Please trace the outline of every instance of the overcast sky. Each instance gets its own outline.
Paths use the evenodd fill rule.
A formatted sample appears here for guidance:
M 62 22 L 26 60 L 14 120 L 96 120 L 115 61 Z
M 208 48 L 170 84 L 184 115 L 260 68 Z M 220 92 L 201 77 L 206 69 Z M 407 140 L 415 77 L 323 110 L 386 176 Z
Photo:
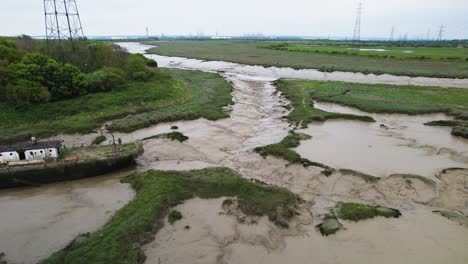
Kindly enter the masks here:
M 149 28 L 150 34 L 157 35 L 193 34 L 197 33 L 227 35 L 240 35 L 260 32 L 266 35 L 336 36 L 345 37 L 352 37 L 358 0 L 210 0 L 77 0 L 85 34 L 89 36 L 104 35 L 145 35 L 145 27 Z M 424 38 L 429 30 L 434 38 L 441 24 L 446 26 L 445 38 L 468 38 L 468 0 L 363 0 L 362 37 L 389 37 L 392 26 L 395 26 L 395 36 L 406 34 L 411 38 Z M 44 35 L 43 0 L 1 0 L 0 19 L 0 35 L 16 35 L 21 34 Z

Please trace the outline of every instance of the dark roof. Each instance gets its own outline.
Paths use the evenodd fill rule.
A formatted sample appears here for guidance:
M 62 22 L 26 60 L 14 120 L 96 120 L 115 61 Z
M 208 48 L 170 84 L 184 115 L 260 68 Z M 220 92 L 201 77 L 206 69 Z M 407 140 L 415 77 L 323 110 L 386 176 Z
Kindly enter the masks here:
M 29 150 L 34 149 L 56 148 L 59 148 L 62 143 L 62 141 L 55 140 L 53 141 L 41 141 L 35 142 L 29 141 L 31 142 L 22 142 L 14 144 L 6 145 L 0 145 L 0 152 L 21 151 Z

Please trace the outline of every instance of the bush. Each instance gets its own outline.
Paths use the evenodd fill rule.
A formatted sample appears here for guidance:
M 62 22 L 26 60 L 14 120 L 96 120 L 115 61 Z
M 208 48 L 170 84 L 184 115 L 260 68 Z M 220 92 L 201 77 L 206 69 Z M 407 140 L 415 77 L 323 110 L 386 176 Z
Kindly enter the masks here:
M 16 84 L 12 85 L 8 85 L 6 88 L 6 97 L 9 101 L 14 102 L 19 105 L 34 103 L 41 103 L 49 101 L 51 96 L 47 89 L 38 83 L 36 82 L 25 80 L 19 80 Z
M 54 60 L 44 55 L 37 53 L 27 53 L 19 63 L 10 64 L 8 67 L 9 83 L 16 84 L 22 80 L 25 80 L 37 83 L 47 88 L 53 100 L 57 100 L 79 96 L 86 93 L 86 79 L 84 74 L 76 67 L 70 64 L 66 64 L 62 66 Z
M 174 210 L 170 212 L 168 216 L 168 221 L 171 225 L 175 223 L 177 221 L 181 219 L 182 219 L 182 215 L 179 211 L 175 210 Z
M 96 137 L 91 144 L 94 145 L 98 145 L 105 141 L 106 141 L 107 138 L 105 137 L 107 136 L 101 135 L 97 137 Z
M 88 92 L 106 92 L 110 91 L 121 86 L 126 82 L 122 76 L 123 75 L 118 69 L 114 68 L 103 68 L 92 73 L 87 76 L 88 88 Z
M 148 68 L 147 64 L 147 60 L 143 55 L 139 54 L 131 54 L 128 61 L 127 68 L 126 68 L 129 78 L 139 81 L 145 81 L 149 79 L 153 74 L 153 73 L 150 68 Z

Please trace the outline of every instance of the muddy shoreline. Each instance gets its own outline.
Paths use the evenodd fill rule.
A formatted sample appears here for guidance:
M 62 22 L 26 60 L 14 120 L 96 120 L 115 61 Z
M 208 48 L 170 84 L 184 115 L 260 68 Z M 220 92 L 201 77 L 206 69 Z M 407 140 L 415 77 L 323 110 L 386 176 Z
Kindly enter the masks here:
M 289 102 L 278 93 L 272 82 L 279 77 L 299 77 L 305 72 L 225 63 L 200 61 L 180 58 L 171 58 L 147 55 L 158 60 L 159 66 L 201 70 L 218 72 L 233 84 L 233 103 L 229 118 L 213 121 L 202 119 L 161 124 L 136 131 L 132 133 L 115 135 L 128 143 L 159 134 L 170 132 L 173 125 L 178 126 L 180 132 L 190 138 L 185 142 L 171 141 L 167 139 L 151 139 L 144 142 L 145 153 L 137 160 L 139 172 L 150 169 L 169 170 L 187 170 L 222 166 L 234 169 L 244 177 L 283 187 L 299 195 L 310 205 L 286 230 L 277 229 L 267 220 L 259 220 L 257 225 L 245 226 L 224 215 L 220 215 L 219 201 L 202 200 L 198 199 L 188 201 L 178 207 L 187 218 L 194 234 L 187 234 L 183 222 L 165 226 L 145 249 L 148 263 L 307 263 L 311 258 L 321 263 L 394 263 L 409 260 L 413 263 L 436 263 L 447 262 L 464 264 L 468 259 L 466 248 L 468 228 L 431 211 L 436 210 L 456 211 L 468 216 L 468 192 L 466 184 L 468 180 L 468 170 L 454 170 L 439 174 L 436 178 L 401 174 L 389 176 L 384 173 L 379 181 L 370 182 L 358 174 L 347 173 L 338 170 L 328 177 L 322 174 L 321 168 L 290 164 L 283 160 L 270 157 L 263 158 L 251 150 L 256 147 L 276 143 L 282 140 L 292 128 L 283 117 L 288 115 Z M 315 227 L 329 210 L 339 201 L 347 201 L 381 205 L 399 209 L 403 215 L 401 219 L 372 219 L 357 223 L 344 223 L 347 229 L 333 237 L 322 237 Z M 46 245 L 40 250 L 34 247 L 45 235 L 40 234 L 30 243 L 24 258 L 15 257 L 23 242 L 11 242 L 0 237 L 0 245 L 7 245 L 7 258 L 22 263 L 33 263 L 31 256 L 45 256 L 71 241 L 73 235 L 59 229 L 56 233 L 56 242 L 61 245 Z M 95 211 L 80 211 L 83 224 L 79 232 L 89 232 L 105 224 L 93 217 Z M 109 202 L 117 200 L 130 188 L 113 178 L 108 192 Z M 83 135 L 65 135 L 55 137 L 64 140 L 66 145 L 78 143 L 90 144 L 96 134 Z M 50 210 L 43 212 L 44 226 L 48 227 L 51 216 L 59 215 L 63 226 L 73 225 L 76 218 Z M 375 79 L 371 76 L 353 81 L 406 84 L 407 79 Z M 446 140 L 435 143 L 461 153 L 466 149 Z M 20 202 L 30 206 L 32 197 L 26 189 L 18 192 Z M 143 53 L 148 47 L 143 45 L 128 43 L 124 45 L 133 52 Z M 17 229 L 8 234 L 10 238 L 16 233 L 27 234 L 30 223 L 19 224 Z M 99 204 L 99 195 L 85 200 L 103 207 L 113 207 L 105 203 Z M 61 199 L 81 187 L 73 187 L 53 198 Z M 73 214 L 75 205 L 57 205 L 58 210 L 68 210 Z M 5 211 L 16 204 L 7 198 L 2 204 Z M 27 209 L 15 214 L 10 223 L 17 217 L 30 215 Z M 423 136 L 420 140 L 433 140 L 431 135 Z M 421 85 L 433 80 L 438 85 L 437 80 L 425 78 Z M 404 135 L 407 139 L 415 136 L 410 133 Z M 39 193 L 47 193 L 47 189 L 39 189 Z M 397 125 L 396 130 L 407 131 Z M 468 83 L 457 84 L 468 88 Z M 339 151 L 339 146 L 333 146 L 334 151 Z M 448 155 L 435 155 L 437 159 Z M 447 132 L 441 129 L 436 135 Z M 444 82 L 448 86 L 453 86 L 451 82 Z M 418 82 L 418 77 L 410 82 Z M 0 232 L 7 229 L 6 224 Z

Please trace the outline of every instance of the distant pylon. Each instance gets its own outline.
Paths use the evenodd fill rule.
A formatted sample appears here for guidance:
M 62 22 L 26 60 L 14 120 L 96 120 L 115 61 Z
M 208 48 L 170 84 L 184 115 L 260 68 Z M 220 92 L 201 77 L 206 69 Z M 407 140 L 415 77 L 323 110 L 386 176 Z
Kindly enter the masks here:
M 391 30 L 389 41 L 393 41 L 394 40 L 394 36 L 395 28 L 394 25 Z
M 46 35 L 47 43 L 53 41 L 57 41 L 59 42 L 64 39 L 68 39 L 72 40 L 75 39 L 84 38 L 84 35 L 78 10 L 77 5 L 75 0 L 44 0 L 45 27 L 46 31 Z
M 441 25 L 439 31 L 437 38 L 437 41 L 442 41 L 443 37 L 443 35 L 445 27 L 444 25 Z
M 426 40 L 431 40 L 431 29 L 429 28 L 426 35 Z
M 354 31 L 352 44 L 354 45 L 358 45 L 359 46 L 360 41 L 361 23 L 362 8 L 362 4 L 363 3 L 359 2 L 358 7 L 357 14 Z

